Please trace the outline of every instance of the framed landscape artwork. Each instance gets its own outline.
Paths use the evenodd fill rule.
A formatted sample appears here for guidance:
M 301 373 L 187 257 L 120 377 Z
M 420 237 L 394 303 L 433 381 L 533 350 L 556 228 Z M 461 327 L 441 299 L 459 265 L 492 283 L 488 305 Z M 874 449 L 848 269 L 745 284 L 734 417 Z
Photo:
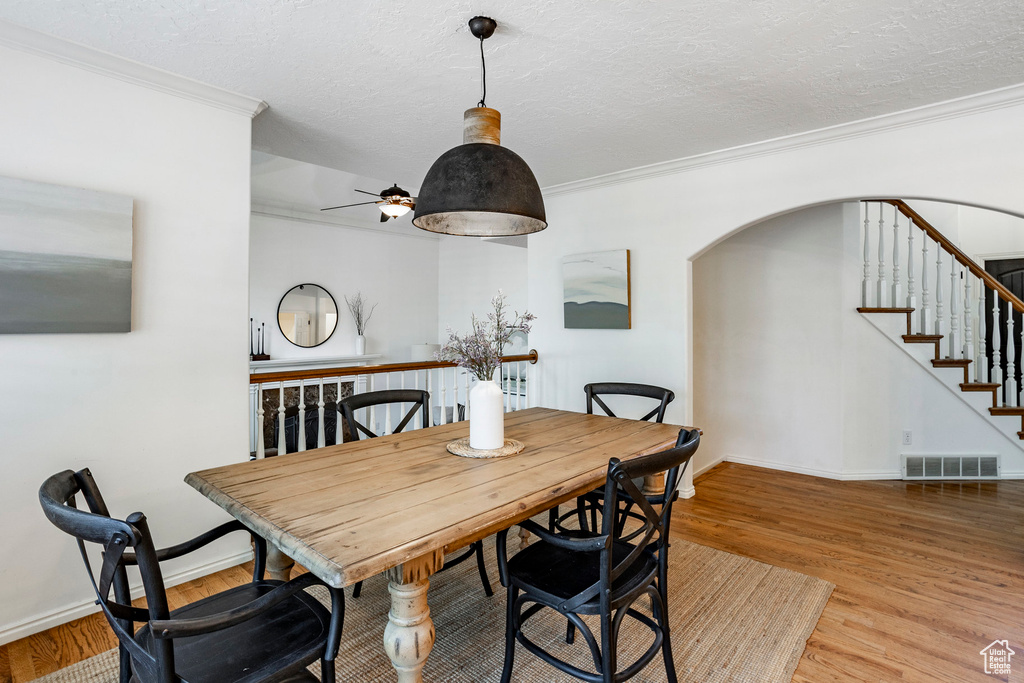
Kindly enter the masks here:
M 0 334 L 129 332 L 131 328 L 133 202 L 131 197 L 11 178 L 0 177 Z
M 617 250 L 567 256 L 563 258 L 563 290 L 564 328 L 569 329 L 631 329 L 630 290 L 630 250 Z

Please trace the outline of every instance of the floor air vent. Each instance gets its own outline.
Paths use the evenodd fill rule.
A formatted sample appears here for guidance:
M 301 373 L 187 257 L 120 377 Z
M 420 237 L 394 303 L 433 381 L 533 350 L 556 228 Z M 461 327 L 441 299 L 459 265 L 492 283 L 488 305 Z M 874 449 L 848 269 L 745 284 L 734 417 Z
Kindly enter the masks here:
M 903 478 L 915 480 L 968 479 L 998 479 L 1000 475 L 999 455 L 985 455 L 983 456 L 903 456 Z

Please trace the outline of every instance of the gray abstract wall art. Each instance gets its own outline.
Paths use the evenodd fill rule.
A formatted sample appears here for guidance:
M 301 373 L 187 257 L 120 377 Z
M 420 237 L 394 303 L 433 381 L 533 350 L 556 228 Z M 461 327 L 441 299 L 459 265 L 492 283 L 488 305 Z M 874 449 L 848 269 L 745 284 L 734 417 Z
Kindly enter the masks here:
M 610 251 L 571 255 L 563 258 L 564 324 L 565 329 L 631 329 L 630 292 L 630 267 L 629 250 Z
M 69 333 L 131 332 L 133 202 L 131 197 L 5 177 L 0 177 L 0 334 Z

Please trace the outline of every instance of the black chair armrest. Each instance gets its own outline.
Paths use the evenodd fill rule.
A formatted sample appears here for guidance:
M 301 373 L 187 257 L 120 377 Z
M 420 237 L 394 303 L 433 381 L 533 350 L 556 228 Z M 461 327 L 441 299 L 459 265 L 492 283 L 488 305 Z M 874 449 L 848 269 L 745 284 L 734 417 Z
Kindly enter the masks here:
M 316 585 L 327 585 L 311 573 L 306 573 L 276 588 L 262 596 L 246 604 L 230 610 L 205 617 L 185 619 L 151 620 L 150 624 L 154 638 L 168 639 L 206 634 L 234 626 L 249 620 L 268 610 L 280 602 L 309 587 Z
M 156 551 L 156 557 L 159 562 L 180 557 L 203 547 L 229 533 L 236 531 L 252 532 L 240 522 L 236 520 L 231 520 L 192 539 L 176 545 Z M 137 558 L 133 552 L 125 552 L 121 558 L 125 565 L 137 565 Z
M 582 538 L 553 533 L 543 526 L 529 519 L 518 523 L 519 526 L 536 535 L 543 541 L 562 548 L 575 551 L 598 551 L 604 549 L 609 541 L 607 536 L 595 536 Z

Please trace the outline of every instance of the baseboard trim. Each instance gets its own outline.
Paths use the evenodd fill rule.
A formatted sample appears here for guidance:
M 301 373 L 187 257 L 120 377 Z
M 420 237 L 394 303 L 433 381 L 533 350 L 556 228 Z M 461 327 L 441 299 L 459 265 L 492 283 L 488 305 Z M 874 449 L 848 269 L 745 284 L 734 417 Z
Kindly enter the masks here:
M 902 472 L 898 470 L 856 471 L 846 472 L 818 469 L 786 464 L 734 455 L 728 455 L 722 460 L 730 462 L 784 471 L 829 479 L 849 481 L 866 480 L 889 480 L 902 478 Z
M 99 609 L 94 600 L 88 600 L 35 617 L 0 629 L 0 646 L 99 611 Z M 181 584 L 252 560 L 252 551 L 246 551 L 215 561 L 166 576 L 165 585 L 169 587 Z M 131 592 L 133 599 L 139 597 L 143 594 L 142 586 L 133 586 Z
M 693 477 L 695 478 L 699 476 L 713 468 L 718 465 L 726 461 L 726 457 L 723 456 L 698 469 L 694 469 Z

